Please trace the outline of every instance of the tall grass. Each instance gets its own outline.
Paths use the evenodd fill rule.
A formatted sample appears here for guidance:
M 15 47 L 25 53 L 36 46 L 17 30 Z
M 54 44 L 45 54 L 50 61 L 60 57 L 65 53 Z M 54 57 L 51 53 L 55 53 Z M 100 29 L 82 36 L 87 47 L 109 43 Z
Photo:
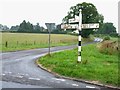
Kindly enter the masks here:
M 104 41 L 101 43 L 97 45 L 98 50 L 102 53 L 111 55 L 116 54 L 117 56 L 120 48 L 118 46 L 118 41 L 113 41 L 115 40 L 111 41 L 113 40 L 107 40 L 105 41 Z

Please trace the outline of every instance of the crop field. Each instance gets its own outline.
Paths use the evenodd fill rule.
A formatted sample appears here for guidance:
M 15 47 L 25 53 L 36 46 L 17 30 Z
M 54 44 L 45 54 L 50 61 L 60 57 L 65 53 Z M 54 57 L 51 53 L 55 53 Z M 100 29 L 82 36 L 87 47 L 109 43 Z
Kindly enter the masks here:
M 2 37 L 2 42 L 0 42 L 1 50 L 4 51 L 10 51 L 19 50 L 30 49 L 37 48 L 48 47 L 48 34 L 32 34 L 28 33 L 30 34 L 26 33 L 1 33 L 0 37 L 1 35 Z M 68 45 L 77 44 L 77 36 L 68 35 L 60 34 L 51 34 L 51 46 L 57 46 Z

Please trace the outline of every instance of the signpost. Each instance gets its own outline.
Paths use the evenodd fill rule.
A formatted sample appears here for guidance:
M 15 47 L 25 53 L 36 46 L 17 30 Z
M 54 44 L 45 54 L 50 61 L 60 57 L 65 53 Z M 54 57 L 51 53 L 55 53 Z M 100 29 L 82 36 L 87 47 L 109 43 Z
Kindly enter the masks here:
M 81 62 L 81 35 L 82 29 L 92 29 L 99 28 L 99 23 L 83 24 L 82 23 L 82 11 L 80 8 L 79 18 L 77 15 L 75 18 L 69 19 L 69 23 L 71 24 L 67 24 L 61 25 L 61 28 L 66 29 L 77 29 L 79 31 L 78 42 L 78 61 L 76 62 Z M 73 24 L 77 22 L 80 24 Z
M 99 24 L 97 23 L 95 24 L 82 24 L 81 28 L 84 29 L 89 29 L 92 28 L 90 29 L 99 28 Z M 79 25 L 77 24 L 63 24 L 62 23 L 61 28 L 70 29 L 77 29 Z
M 48 30 L 49 34 L 49 49 L 48 53 L 50 56 L 50 43 L 51 39 L 50 41 L 51 37 L 51 33 L 52 27 L 54 23 L 45 23 L 46 26 Z
M 61 27 L 65 29 L 74 29 L 78 28 L 78 24 L 62 24 Z
M 85 29 L 89 29 L 92 28 L 90 29 L 99 28 L 99 24 L 97 23 L 93 24 L 95 23 L 91 24 L 82 24 L 82 28 Z

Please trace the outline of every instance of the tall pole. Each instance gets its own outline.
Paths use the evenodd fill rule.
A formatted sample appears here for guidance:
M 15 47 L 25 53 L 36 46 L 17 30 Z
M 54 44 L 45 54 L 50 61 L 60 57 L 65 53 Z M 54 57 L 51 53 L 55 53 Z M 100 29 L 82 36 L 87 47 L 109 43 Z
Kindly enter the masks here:
M 79 17 L 79 21 L 78 32 L 79 32 L 78 39 L 78 61 L 76 62 L 80 63 L 81 61 L 81 37 L 82 25 L 82 10 L 80 9 Z
M 50 51 L 51 43 L 50 45 L 51 41 L 50 43 L 51 39 L 51 31 L 54 24 L 55 26 L 55 23 L 45 23 L 45 24 L 47 28 L 49 33 L 49 38 L 48 36 L 49 40 L 48 38 L 48 45 L 49 43 L 48 47 L 49 47 L 48 53 L 50 56 Z
M 48 53 L 50 56 L 50 34 L 51 34 L 50 30 L 48 30 L 49 32 L 49 53 Z

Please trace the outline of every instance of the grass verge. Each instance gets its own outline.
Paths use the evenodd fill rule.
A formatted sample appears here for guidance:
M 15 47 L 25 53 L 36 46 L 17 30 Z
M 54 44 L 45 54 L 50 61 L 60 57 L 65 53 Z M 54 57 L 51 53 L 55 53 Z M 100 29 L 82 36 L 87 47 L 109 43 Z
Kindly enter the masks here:
M 77 49 L 69 50 L 67 50 L 60 52 L 55 53 L 50 56 L 45 55 L 47 56 L 42 57 L 39 59 L 39 63 L 43 66 L 61 75 L 62 75 L 75 78 L 88 80 L 109 85 L 118 86 L 118 56 L 117 54 L 113 55 L 107 55 L 99 52 L 96 47 L 96 44 L 90 44 L 92 45 L 83 46 L 82 49 L 82 63 L 77 63 Z

